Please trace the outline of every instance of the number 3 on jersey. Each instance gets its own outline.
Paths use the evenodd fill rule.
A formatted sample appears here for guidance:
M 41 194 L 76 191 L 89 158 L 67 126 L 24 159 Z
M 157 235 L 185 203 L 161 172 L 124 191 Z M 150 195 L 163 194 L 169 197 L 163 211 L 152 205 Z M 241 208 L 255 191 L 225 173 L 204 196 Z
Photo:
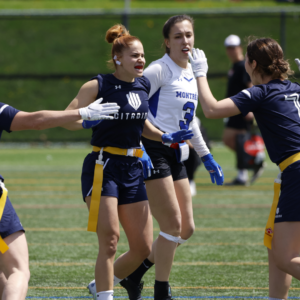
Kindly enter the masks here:
M 180 120 L 179 123 L 180 130 L 181 129 L 189 129 L 189 125 L 191 121 L 192 121 L 194 116 L 194 112 L 195 106 L 193 102 L 186 102 L 183 107 L 183 111 L 187 111 L 184 116 L 184 120 Z

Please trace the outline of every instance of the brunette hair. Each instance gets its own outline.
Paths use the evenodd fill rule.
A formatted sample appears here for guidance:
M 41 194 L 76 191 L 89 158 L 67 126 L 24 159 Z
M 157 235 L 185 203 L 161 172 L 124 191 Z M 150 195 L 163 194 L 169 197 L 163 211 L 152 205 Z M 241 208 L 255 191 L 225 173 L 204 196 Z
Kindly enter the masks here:
M 116 63 L 114 59 L 115 54 L 116 55 L 121 55 L 124 49 L 129 47 L 132 42 L 137 41 L 135 40 L 140 41 L 137 37 L 133 36 L 131 36 L 128 30 L 121 24 L 117 24 L 107 30 L 105 39 L 108 43 L 112 43 L 111 59 L 108 62 L 109 67 L 112 69 L 116 69 Z
M 176 15 L 169 18 L 165 23 L 163 27 L 162 34 L 163 32 L 164 39 L 169 39 L 169 35 L 172 27 L 177 23 L 182 22 L 186 20 L 190 22 L 192 25 L 194 31 L 194 22 L 193 18 L 188 15 L 184 15 L 186 14 L 182 15 Z M 170 49 L 165 44 L 163 44 L 165 47 L 165 53 L 170 53 Z
M 290 68 L 289 62 L 284 59 L 284 55 L 282 49 L 278 43 L 274 39 L 268 38 L 258 38 L 254 39 L 252 37 L 248 38 L 247 54 L 250 64 L 254 60 L 258 63 L 254 71 L 259 73 L 263 77 L 266 75 L 272 77 L 272 79 L 288 79 L 289 75 L 293 75 L 295 73 Z

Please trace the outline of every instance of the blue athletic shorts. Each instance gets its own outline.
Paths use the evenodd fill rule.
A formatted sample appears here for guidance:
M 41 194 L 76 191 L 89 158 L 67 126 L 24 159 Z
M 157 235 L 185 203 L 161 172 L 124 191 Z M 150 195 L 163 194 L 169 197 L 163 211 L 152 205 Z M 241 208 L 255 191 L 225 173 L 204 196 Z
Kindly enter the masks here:
M 118 198 L 118 205 L 134 203 L 146 200 L 148 200 L 143 176 L 143 168 L 137 157 L 130 157 L 118 155 L 113 155 L 103 151 L 104 170 L 103 175 L 102 196 L 110 196 Z M 95 162 L 98 158 L 99 153 L 93 152 L 86 156 L 83 165 L 81 180 L 83 200 L 87 196 L 91 196 L 94 176 Z
M 297 161 L 285 169 L 282 173 L 281 180 L 282 178 L 281 188 L 281 192 L 276 212 L 275 223 L 284 222 L 289 222 L 300 221 L 300 194 L 299 190 L 300 182 L 300 161 Z
M 25 232 L 25 231 L 20 221 L 18 216 L 13 207 L 8 197 L 7 198 L 3 213 L 0 223 L 0 234 L 3 239 L 12 234 L 16 232 L 21 231 Z

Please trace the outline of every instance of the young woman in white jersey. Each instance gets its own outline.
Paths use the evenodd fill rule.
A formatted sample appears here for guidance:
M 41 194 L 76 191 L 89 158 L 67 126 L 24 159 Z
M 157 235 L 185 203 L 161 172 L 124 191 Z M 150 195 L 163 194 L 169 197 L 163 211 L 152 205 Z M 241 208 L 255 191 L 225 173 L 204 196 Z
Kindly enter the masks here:
M 147 193 L 152 214 L 158 222 L 161 230 L 153 245 L 151 254 L 135 272 L 120 283 L 127 289 L 130 300 L 136 300 L 141 299 L 141 279 L 145 272 L 155 263 L 155 271 L 154 300 L 161 300 L 171 299 L 169 283 L 169 278 L 174 257 L 177 246 L 187 241 L 193 233 L 195 227 L 193 218 L 192 199 L 189 184 L 185 167 L 182 162 L 177 162 L 175 150 L 159 143 L 143 138 L 142 140 L 146 150 L 152 161 L 154 168 L 150 177 L 145 181 Z M 162 58 L 151 63 L 144 72 L 151 84 L 149 99 L 149 109 L 148 120 L 157 128 L 165 132 L 171 132 L 183 129 L 192 129 L 194 135 L 191 142 L 198 154 L 202 159 L 211 176 L 212 182 L 223 185 L 223 175 L 221 167 L 214 161 L 203 139 L 198 126 L 194 121 L 198 100 L 198 93 L 197 86 L 193 71 L 188 61 L 188 54 L 194 46 L 194 36 L 193 19 L 186 15 L 172 16 L 164 25 L 163 31 L 166 53 Z

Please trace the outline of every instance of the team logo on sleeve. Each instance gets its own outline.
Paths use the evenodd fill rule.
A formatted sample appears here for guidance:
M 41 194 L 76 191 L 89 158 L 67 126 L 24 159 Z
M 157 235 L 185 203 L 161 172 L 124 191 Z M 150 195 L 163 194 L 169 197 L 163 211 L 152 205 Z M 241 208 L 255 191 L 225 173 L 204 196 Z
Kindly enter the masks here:
M 138 94 L 132 93 L 130 91 L 130 93 L 126 95 L 127 99 L 128 99 L 128 103 L 136 110 L 140 107 L 141 103 L 141 102 L 140 98 Z

